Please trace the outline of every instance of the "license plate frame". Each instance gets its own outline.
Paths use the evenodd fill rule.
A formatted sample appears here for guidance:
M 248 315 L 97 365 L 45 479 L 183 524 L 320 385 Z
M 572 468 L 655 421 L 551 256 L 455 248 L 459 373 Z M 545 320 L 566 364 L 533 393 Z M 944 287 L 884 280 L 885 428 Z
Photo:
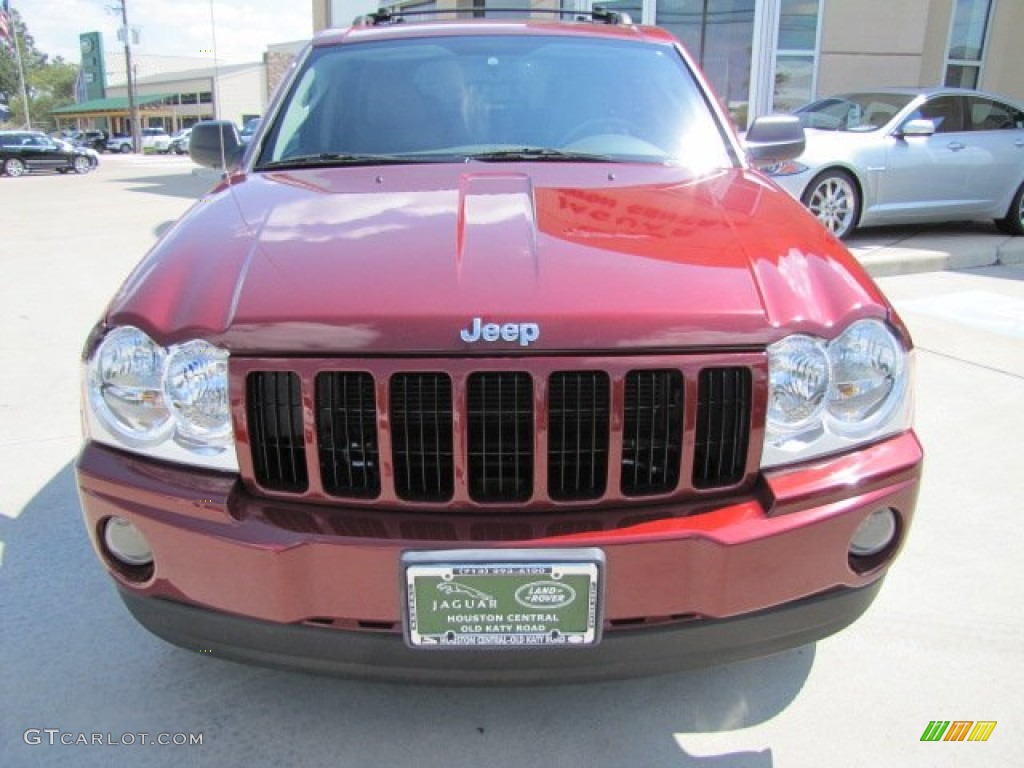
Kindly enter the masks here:
M 406 645 L 417 650 L 515 650 L 594 647 L 601 641 L 604 602 L 605 558 L 602 550 L 595 548 L 572 549 L 525 549 L 414 551 L 403 553 L 401 560 L 403 623 Z

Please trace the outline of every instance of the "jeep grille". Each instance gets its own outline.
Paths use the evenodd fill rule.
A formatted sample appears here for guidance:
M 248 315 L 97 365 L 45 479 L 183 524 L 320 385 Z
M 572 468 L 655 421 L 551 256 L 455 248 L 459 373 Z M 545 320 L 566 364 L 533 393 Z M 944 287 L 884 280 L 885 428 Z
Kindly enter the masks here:
M 750 479 L 757 466 L 750 439 L 755 407 L 753 378 L 762 363 L 626 369 L 622 364 L 609 364 L 606 370 L 565 370 L 564 360 L 545 361 L 540 372 L 513 370 L 516 360 L 498 360 L 473 370 L 472 361 L 460 362 L 458 371 L 402 370 L 402 361 L 374 361 L 370 371 L 329 370 L 337 361 L 303 361 L 298 370 L 261 370 L 260 361 L 241 361 L 245 398 L 243 434 L 249 443 L 243 474 L 269 495 L 300 495 L 374 504 L 409 503 L 471 508 L 489 505 L 519 506 L 592 501 L 625 503 L 729 488 Z

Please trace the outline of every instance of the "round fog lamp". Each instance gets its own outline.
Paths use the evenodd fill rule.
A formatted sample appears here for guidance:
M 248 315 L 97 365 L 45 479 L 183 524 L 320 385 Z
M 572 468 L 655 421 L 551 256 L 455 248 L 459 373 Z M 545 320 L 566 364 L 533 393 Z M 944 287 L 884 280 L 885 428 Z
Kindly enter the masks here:
M 130 566 L 146 566 L 153 562 L 152 552 L 148 543 L 143 535 L 136 526 L 126 519 L 118 517 L 111 517 L 103 527 L 103 541 L 110 554 L 119 561 Z
M 892 543 L 897 531 L 896 514 L 891 508 L 882 508 L 871 513 L 858 527 L 851 540 L 849 550 L 850 554 L 857 557 L 870 557 L 881 552 Z

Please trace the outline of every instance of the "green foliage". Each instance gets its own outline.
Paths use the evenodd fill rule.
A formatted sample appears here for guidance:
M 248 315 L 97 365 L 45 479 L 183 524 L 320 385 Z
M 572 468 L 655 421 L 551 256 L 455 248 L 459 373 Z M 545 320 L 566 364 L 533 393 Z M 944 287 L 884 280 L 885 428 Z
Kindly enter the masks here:
M 75 84 L 78 72 L 77 65 L 64 61 L 59 55 L 52 60 L 48 55 L 38 50 L 32 37 L 16 9 L 11 8 L 13 26 L 18 37 L 29 102 L 29 111 L 33 128 L 47 130 L 55 126 L 54 120 L 49 114 L 52 109 L 74 102 Z M 0 102 L 8 104 L 12 113 L 8 127 L 26 125 L 25 112 L 15 48 L 12 44 L 0 44 Z

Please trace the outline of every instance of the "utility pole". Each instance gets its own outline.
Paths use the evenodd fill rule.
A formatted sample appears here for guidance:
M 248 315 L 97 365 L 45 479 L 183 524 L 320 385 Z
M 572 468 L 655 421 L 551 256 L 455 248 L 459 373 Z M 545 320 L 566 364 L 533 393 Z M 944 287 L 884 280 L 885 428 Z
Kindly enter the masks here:
M 7 22 L 10 28 L 10 35 L 13 41 L 19 77 L 21 95 L 25 120 L 25 126 L 27 130 L 32 130 L 32 126 L 28 93 L 20 43 L 18 25 L 15 23 L 13 15 L 10 13 L 7 2 L 0 6 L 0 11 L 5 13 Z
M 122 18 L 122 32 L 123 38 L 126 70 L 128 99 L 133 151 L 137 153 L 141 151 L 140 141 L 141 137 L 141 130 L 139 112 L 135 96 L 135 79 L 131 49 L 131 30 L 128 23 L 127 0 L 120 0 L 119 4 Z

